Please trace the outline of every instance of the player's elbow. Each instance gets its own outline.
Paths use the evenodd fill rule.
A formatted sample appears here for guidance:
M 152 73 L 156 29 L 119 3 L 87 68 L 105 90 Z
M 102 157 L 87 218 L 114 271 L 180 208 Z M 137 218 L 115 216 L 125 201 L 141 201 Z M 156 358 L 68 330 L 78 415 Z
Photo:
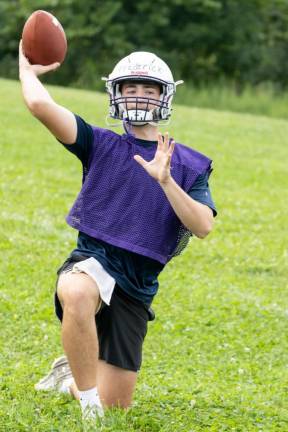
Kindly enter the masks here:
M 204 230 L 196 234 L 196 236 L 200 239 L 204 239 L 211 231 L 211 229 L 207 230 Z
M 201 228 L 195 232 L 194 233 L 199 239 L 203 239 L 211 232 L 213 227 L 213 223 L 209 221 L 205 225 L 201 226 Z

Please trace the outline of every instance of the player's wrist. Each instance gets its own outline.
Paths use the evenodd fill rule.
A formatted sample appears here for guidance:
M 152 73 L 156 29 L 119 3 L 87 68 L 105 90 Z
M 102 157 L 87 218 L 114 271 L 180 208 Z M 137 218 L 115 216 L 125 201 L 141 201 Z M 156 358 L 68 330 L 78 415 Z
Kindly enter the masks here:
M 160 181 L 160 180 L 158 181 L 159 185 L 163 188 L 161 189 L 166 189 L 171 187 L 172 186 L 174 181 L 171 175 L 171 174 L 164 179 Z
M 37 77 L 36 73 L 34 71 L 31 67 L 32 66 L 22 66 L 24 67 L 20 67 L 19 72 L 19 77 L 20 81 L 24 81 L 24 80 L 33 78 Z

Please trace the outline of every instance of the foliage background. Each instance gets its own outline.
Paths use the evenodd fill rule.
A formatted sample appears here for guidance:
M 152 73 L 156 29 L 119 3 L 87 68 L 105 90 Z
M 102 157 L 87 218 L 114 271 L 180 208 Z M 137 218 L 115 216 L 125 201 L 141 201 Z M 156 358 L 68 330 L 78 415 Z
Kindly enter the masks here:
M 197 86 L 230 82 L 237 93 L 241 93 L 246 84 L 254 86 L 272 84 L 275 92 L 281 93 L 288 86 L 288 2 L 284 0 L 167 0 L 131 2 L 130 0 L 87 0 L 83 3 L 77 0 L 0 0 L 0 76 L 13 78 L 17 77 L 17 55 L 18 45 L 24 22 L 35 9 L 44 9 L 56 15 L 66 31 L 69 47 L 67 58 L 58 73 L 50 77 L 49 81 L 57 84 L 98 89 L 103 89 L 100 77 L 108 74 L 117 60 L 135 50 L 146 50 L 154 52 L 163 58 L 172 68 L 175 78 L 187 80 Z

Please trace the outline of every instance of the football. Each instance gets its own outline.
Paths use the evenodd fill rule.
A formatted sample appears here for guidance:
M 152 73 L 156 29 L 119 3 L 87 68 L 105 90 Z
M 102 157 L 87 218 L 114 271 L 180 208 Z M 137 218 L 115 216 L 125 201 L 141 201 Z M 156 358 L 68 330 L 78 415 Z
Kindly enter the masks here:
M 51 13 L 41 10 L 37 10 L 29 16 L 24 26 L 22 34 L 22 40 L 23 52 L 31 64 L 49 65 L 55 62 L 63 63 L 67 50 L 67 42 L 65 33 L 59 21 Z

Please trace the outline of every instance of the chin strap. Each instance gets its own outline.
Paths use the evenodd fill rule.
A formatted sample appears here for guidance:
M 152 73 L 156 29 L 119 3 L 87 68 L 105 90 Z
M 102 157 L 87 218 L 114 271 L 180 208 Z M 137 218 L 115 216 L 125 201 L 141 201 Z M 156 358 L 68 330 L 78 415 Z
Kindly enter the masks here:
M 131 126 L 127 121 L 123 120 L 123 127 L 125 131 L 127 134 L 131 134 L 131 128 L 132 130 Z

